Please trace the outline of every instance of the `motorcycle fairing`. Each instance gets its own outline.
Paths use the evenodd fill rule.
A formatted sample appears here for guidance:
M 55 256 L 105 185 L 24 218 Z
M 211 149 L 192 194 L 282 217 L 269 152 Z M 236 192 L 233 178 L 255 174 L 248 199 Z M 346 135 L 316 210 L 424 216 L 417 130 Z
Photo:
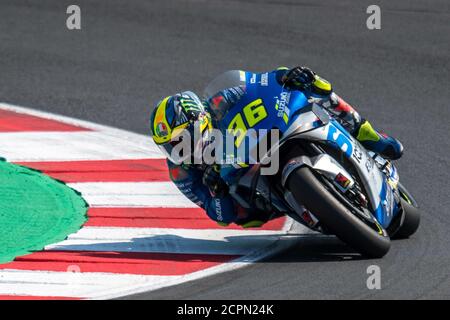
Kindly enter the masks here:
M 394 190 L 385 174 L 379 169 L 374 160 L 359 142 L 354 138 L 334 119 L 331 117 L 329 123 L 323 125 L 323 126 L 313 130 L 296 135 L 304 139 L 324 142 L 333 147 L 341 150 L 346 157 L 356 168 L 367 192 L 372 206 L 372 211 L 375 217 L 380 224 L 384 229 L 388 227 L 397 211 L 397 205 L 394 196 Z

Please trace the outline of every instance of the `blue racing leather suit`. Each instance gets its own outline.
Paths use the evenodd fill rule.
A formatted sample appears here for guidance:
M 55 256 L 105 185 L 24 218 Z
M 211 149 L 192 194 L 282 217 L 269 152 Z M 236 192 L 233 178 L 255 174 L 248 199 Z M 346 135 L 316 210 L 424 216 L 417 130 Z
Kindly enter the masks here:
M 177 165 L 168 160 L 167 160 L 170 176 L 171 179 L 182 193 L 195 204 L 204 209 L 209 217 L 220 224 L 225 225 L 238 221 L 238 211 L 236 207 L 237 205 L 229 194 L 221 197 L 214 197 L 206 186 L 202 182 L 203 171 L 199 167 L 187 165 Z

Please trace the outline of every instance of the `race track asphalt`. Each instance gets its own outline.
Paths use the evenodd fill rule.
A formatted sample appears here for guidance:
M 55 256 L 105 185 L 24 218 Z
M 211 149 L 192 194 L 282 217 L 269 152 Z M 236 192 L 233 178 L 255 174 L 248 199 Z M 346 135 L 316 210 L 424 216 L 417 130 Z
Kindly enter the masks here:
M 137 295 L 132 298 L 283 299 L 365 298 L 386 299 L 409 298 L 450 298 L 450 216 L 449 159 L 450 145 L 450 2 L 446 0 L 422 1 L 414 0 L 376 1 L 381 8 L 381 30 L 368 30 L 366 9 L 373 1 L 255 0 L 101 1 L 48 1 L 1 0 L 0 5 L 0 100 L 114 126 L 144 134 L 148 133 L 148 117 L 152 107 L 163 96 L 188 89 L 200 91 L 216 74 L 229 69 L 263 71 L 282 66 L 307 65 L 333 83 L 336 91 L 354 105 L 377 127 L 399 138 L 405 144 L 405 154 L 398 164 L 402 181 L 418 199 L 423 211 L 422 225 L 417 234 L 409 240 L 395 241 L 387 256 L 379 260 L 362 260 L 338 240 L 330 239 L 305 239 L 289 250 L 273 258 L 236 271 L 158 291 Z M 76 2 L 82 9 L 82 30 L 70 31 L 66 28 L 66 7 Z M 382 290 L 369 291 L 366 286 L 367 267 L 374 264 L 381 267 Z

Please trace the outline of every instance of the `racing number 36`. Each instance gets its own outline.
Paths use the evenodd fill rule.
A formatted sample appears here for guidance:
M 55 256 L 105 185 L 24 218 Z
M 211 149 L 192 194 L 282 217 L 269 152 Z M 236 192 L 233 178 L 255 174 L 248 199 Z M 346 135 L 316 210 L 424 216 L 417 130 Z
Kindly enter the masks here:
M 239 147 L 244 139 L 248 128 L 251 128 L 267 117 L 267 112 L 262 100 L 263 99 L 257 99 L 245 106 L 242 110 L 244 117 L 239 112 L 230 122 L 228 128 L 236 138 L 235 142 L 235 146 Z M 247 127 L 244 121 L 244 118 L 248 125 Z

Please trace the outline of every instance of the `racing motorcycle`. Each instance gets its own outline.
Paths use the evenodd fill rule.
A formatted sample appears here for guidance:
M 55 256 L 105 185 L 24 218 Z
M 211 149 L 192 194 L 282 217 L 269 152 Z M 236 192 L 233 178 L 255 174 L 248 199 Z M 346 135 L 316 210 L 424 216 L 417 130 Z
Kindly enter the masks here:
M 372 258 L 382 257 L 389 251 L 391 239 L 407 238 L 417 231 L 420 220 L 420 214 L 416 200 L 400 182 L 397 170 L 393 163 L 366 149 L 345 129 L 344 125 L 323 107 L 316 98 L 307 98 L 303 92 L 288 89 L 277 82 L 273 73 L 258 74 L 235 70 L 226 72 L 211 82 L 205 90 L 205 98 L 210 99 L 226 88 L 242 92 L 239 100 L 227 109 L 210 107 L 211 116 L 217 120 L 215 126 L 224 134 L 231 131 L 235 135 L 236 148 L 245 147 L 243 135 L 248 130 L 275 129 L 279 134 L 279 142 L 268 149 L 261 161 L 250 166 L 236 163 L 222 165 L 221 174 L 225 181 L 235 181 L 229 184 L 230 195 L 244 208 L 259 208 L 276 216 L 285 215 L 315 231 L 335 236 L 363 255 Z M 264 167 L 276 157 L 280 167 L 276 174 L 269 175 L 261 174 Z M 228 177 L 237 166 L 245 167 L 238 179 Z M 260 135 L 252 145 L 256 147 L 266 135 Z

